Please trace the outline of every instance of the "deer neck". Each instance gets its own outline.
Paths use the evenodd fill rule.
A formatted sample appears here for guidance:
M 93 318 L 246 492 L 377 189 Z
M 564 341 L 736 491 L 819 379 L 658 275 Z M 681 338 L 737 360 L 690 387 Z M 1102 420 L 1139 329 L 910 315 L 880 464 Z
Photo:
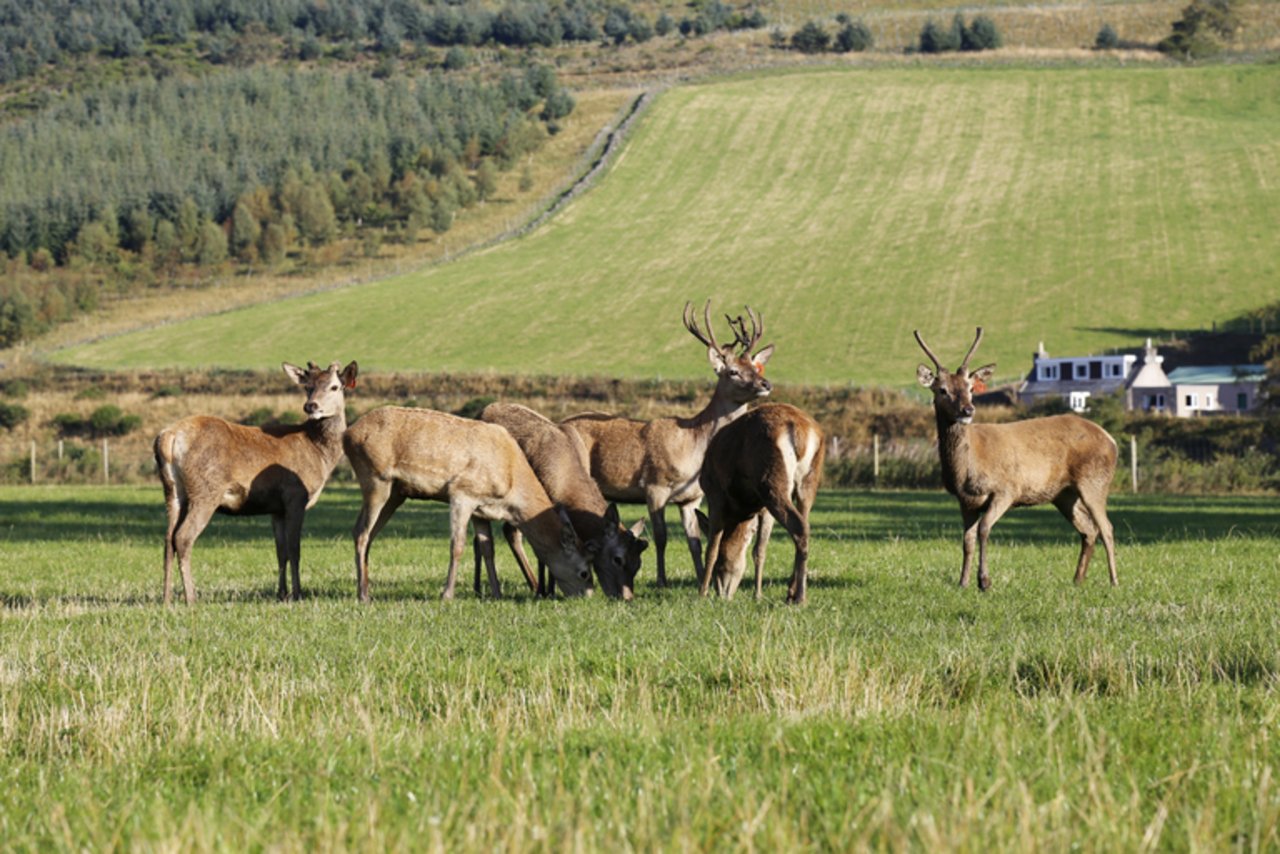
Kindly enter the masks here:
M 323 461 L 326 474 L 326 478 L 336 466 L 343 454 L 342 437 L 346 429 L 345 412 L 340 412 L 334 416 L 305 422 L 304 431 L 308 439 L 313 445 Z
M 958 422 L 945 415 L 940 410 L 936 410 L 941 468 L 944 485 L 949 492 L 957 495 L 959 485 L 965 482 L 972 462 L 971 425 Z
M 720 430 L 747 412 L 747 403 L 735 401 L 723 385 L 718 384 L 714 394 L 705 408 L 691 417 L 676 419 L 678 424 L 683 428 L 695 431 L 703 442 L 708 442 Z

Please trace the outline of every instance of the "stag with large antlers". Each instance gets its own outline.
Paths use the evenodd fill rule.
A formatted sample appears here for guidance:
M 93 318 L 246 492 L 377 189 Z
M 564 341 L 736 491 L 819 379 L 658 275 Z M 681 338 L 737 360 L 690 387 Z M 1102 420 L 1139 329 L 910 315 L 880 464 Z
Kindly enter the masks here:
M 1117 460 L 1117 443 L 1097 424 L 1075 415 L 1060 415 L 1002 424 L 973 424 L 975 383 L 988 383 L 994 373 L 995 363 L 970 371 L 968 365 L 982 338 L 981 327 L 957 371 L 948 372 L 917 330 L 914 337 L 935 368 L 920 364 L 917 371 L 918 382 L 933 391 L 944 486 L 959 502 L 964 524 L 961 588 L 969 583 L 975 542 L 979 552 L 978 583 L 982 591 L 991 586 L 987 568 L 987 543 L 991 528 L 1010 507 L 1052 503 L 1080 533 L 1082 543 L 1074 580 L 1083 583 L 1099 535 L 1104 543 L 1112 586 L 1117 584 L 1113 530 L 1105 507 Z
M 344 391 L 355 387 L 358 367 L 354 360 L 342 369 L 336 361 L 326 369 L 309 362 L 306 370 L 285 362 L 282 366 L 287 376 L 308 393 L 303 409 L 307 419 L 303 425 L 254 427 L 231 423 L 213 416 L 191 416 L 164 428 L 154 440 L 154 453 L 165 496 L 168 519 L 164 553 L 164 603 L 172 602 L 172 571 L 175 557 L 179 563 L 187 604 L 196 601 L 189 557 L 193 546 L 215 512 L 237 515 L 272 515 L 278 565 L 278 598 L 287 598 L 286 567 L 292 565 L 292 598 L 300 599 L 300 540 L 304 513 L 314 505 L 342 454 L 342 438 L 346 425 Z
M 686 303 L 683 314 L 685 329 L 707 348 L 707 357 L 718 379 L 711 401 L 698 413 L 689 417 L 661 418 L 648 422 L 595 413 L 574 416 L 561 423 L 581 438 L 586 466 L 608 501 L 644 502 L 649 513 L 657 562 L 657 585 L 666 586 L 665 551 L 667 532 L 663 509 L 672 502 L 678 506 L 698 580 L 703 577 L 702 553 L 697 506 L 703 495 L 698 479 L 708 444 L 716 433 L 746 412 L 748 403 L 769 394 L 772 387 L 764 377 L 765 366 L 775 350 L 771 344 L 751 354 L 765 332 L 762 317 L 748 306 L 749 330 L 743 317 L 727 318 L 733 339 L 718 343 L 712 330 L 709 299 L 703 310 L 703 328 L 699 328 L 692 303 Z

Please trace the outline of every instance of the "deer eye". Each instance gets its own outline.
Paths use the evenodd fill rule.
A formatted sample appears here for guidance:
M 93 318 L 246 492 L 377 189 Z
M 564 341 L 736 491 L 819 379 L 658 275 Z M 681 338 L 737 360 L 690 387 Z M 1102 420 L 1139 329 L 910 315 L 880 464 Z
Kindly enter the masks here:
M 339 385 L 335 384 L 330 387 L 331 392 L 332 391 L 338 391 L 340 387 Z

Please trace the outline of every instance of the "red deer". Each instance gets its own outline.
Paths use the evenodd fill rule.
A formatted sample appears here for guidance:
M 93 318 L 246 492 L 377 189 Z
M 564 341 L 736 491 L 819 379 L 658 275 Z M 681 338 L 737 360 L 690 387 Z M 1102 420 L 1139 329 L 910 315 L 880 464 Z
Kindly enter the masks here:
M 1105 507 L 1117 460 L 1117 443 L 1099 426 L 1077 415 L 1060 415 L 999 424 L 974 424 L 973 390 L 976 383 L 988 383 L 996 366 L 991 363 L 971 372 L 967 367 L 982 338 L 982 327 L 957 371 L 948 373 L 917 331 L 914 337 L 934 365 L 934 371 L 922 364 L 917 369 L 918 382 L 933 391 L 944 488 L 958 499 L 964 524 L 961 588 L 969 583 L 975 541 L 979 550 L 978 588 L 985 591 L 991 586 L 987 570 L 987 543 L 991 528 L 1010 507 L 1053 503 L 1080 534 L 1082 543 L 1074 581 L 1083 582 L 1099 534 L 1106 549 L 1111 585 L 1117 585 L 1113 531 Z
M 706 448 L 715 433 L 745 413 L 749 402 L 769 394 L 772 386 L 764 377 L 765 366 L 775 350 L 772 344 L 750 355 L 765 330 L 761 318 L 748 307 L 752 328 L 749 335 L 742 317 L 728 321 L 735 338 L 723 344 L 717 343 L 711 327 L 709 300 L 704 309 L 705 334 L 697 325 L 691 302 L 685 304 L 683 320 L 687 331 L 707 347 L 708 359 L 718 378 L 709 404 L 692 417 L 662 418 L 647 422 L 596 413 L 575 416 L 560 422 L 579 436 L 587 453 L 586 466 L 609 501 L 644 502 L 649 513 L 657 560 L 657 585 L 666 587 L 665 550 L 667 535 L 663 510 L 670 502 L 678 505 L 698 580 L 703 578 L 701 543 L 696 508 L 703 495 L 698 478 Z
M 343 444 L 361 487 L 363 502 L 354 530 L 358 595 L 361 601 L 369 600 L 368 553 L 372 541 L 403 502 L 409 498 L 441 501 L 450 504 L 451 558 L 442 599 L 453 599 L 458 563 L 464 553 L 468 520 L 477 519 L 487 534 L 487 520 L 510 521 L 529 539 L 537 555 L 546 562 L 567 596 L 583 593 L 590 584 L 590 570 L 581 545 L 564 508 L 553 505 L 515 440 L 503 427 L 430 410 L 384 407 L 362 416 L 344 435 Z M 494 596 L 499 596 L 496 577 L 491 569 L 490 578 Z M 532 586 L 537 586 L 530 573 L 526 576 Z
M 482 421 L 503 426 L 517 442 L 551 500 L 564 506 L 576 532 L 582 537 L 601 588 L 608 596 L 629 600 L 633 596 L 635 576 L 640 568 L 640 556 L 648 542 L 638 538 L 643 522 L 630 531 L 621 525 L 616 505 L 607 502 L 582 464 L 583 453 L 577 436 L 523 405 L 494 402 L 479 415 Z M 528 575 L 530 571 L 521 546 L 522 536 L 515 527 L 503 525 L 514 556 Z M 492 567 L 493 553 L 477 549 L 474 587 L 480 592 L 480 558 Z M 539 560 L 538 590 L 549 593 L 544 573 L 545 564 Z M 492 542 L 492 537 L 476 536 L 477 545 Z
M 788 404 L 767 404 L 754 409 L 717 433 L 710 443 L 699 480 L 708 503 L 709 532 L 706 564 L 708 570 L 702 580 L 701 593 L 706 596 L 713 579 L 719 596 L 732 597 L 744 575 L 746 548 L 756 533 L 755 570 L 756 599 L 761 597 L 764 552 L 775 518 L 787 529 L 796 548 L 787 602 L 801 604 L 807 596 L 807 564 L 810 532 L 808 518 L 820 483 L 825 453 L 823 432 L 817 423 L 802 410 Z
M 346 427 L 344 391 L 355 387 L 358 367 L 354 360 L 342 369 L 337 362 L 323 369 L 310 362 L 305 369 L 283 362 L 284 372 L 307 393 L 304 424 L 287 426 L 248 427 L 211 416 L 189 416 L 163 429 L 153 443 L 158 472 L 164 489 L 168 521 L 165 543 L 163 592 L 165 605 L 172 601 L 172 571 L 175 555 L 179 563 L 187 604 L 196 601 L 190 563 L 191 548 L 216 511 L 234 515 L 272 515 L 278 565 L 278 598 L 286 599 L 286 564 L 292 564 L 292 599 L 300 599 L 300 540 L 304 513 L 314 505 L 342 454 L 341 438 Z

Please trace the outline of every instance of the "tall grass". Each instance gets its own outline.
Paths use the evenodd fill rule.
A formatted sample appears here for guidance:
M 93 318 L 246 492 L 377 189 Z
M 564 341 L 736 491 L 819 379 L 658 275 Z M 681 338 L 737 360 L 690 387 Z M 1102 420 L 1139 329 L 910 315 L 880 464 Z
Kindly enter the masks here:
M 344 487 L 329 490 L 309 516 L 303 554 L 306 601 L 277 604 L 267 521 L 217 518 L 195 549 L 197 607 L 159 606 L 160 497 L 155 489 L 0 489 L 0 768 L 0 835 L 8 849 L 61 847 L 482 849 L 723 848 L 1270 848 L 1279 844 L 1275 697 L 1280 660 L 1275 647 L 1279 522 L 1269 502 L 1251 499 L 1114 499 L 1122 587 L 1108 588 L 1104 573 L 1073 589 L 1074 535 L 1053 511 L 1015 511 L 995 529 L 991 593 L 956 590 L 959 514 L 945 495 L 827 491 L 815 512 L 811 605 L 797 609 L 781 604 L 790 545 L 774 542 L 766 601 L 703 602 L 677 566 L 674 590 L 641 589 L 638 602 L 531 600 L 504 559 L 508 599 L 437 602 L 447 549 L 443 508 L 406 505 L 373 548 L 373 604 L 355 602 L 348 534 L 358 497 Z

